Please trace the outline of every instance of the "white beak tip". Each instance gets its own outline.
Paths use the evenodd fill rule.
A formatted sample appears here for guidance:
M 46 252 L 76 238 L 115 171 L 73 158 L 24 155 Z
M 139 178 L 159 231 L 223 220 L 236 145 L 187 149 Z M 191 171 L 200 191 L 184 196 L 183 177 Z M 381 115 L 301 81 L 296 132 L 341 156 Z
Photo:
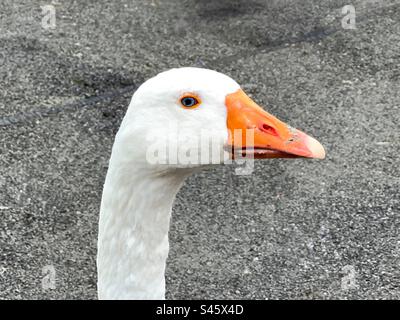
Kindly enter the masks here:
M 312 158 L 320 159 L 324 159 L 326 155 L 325 149 L 324 148 L 320 142 L 319 142 L 315 139 L 311 137 L 310 136 L 307 142 L 307 146 L 312 154 Z

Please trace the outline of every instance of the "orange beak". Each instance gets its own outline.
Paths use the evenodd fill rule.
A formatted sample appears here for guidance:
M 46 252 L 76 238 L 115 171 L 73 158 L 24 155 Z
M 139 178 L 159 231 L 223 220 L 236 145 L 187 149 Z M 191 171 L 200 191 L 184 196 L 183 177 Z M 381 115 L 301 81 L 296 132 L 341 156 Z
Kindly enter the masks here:
M 227 95 L 225 103 L 227 108 L 227 125 L 229 133 L 228 140 L 228 147 L 232 158 L 250 155 L 257 159 L 270 158 L 291 158 L 295 157 L 314 158 L 322 159 L 325 158 L 325 151 L 322 145 L 315 139 L 298 130 L 291 127 L 265 111 L 259 106 L 240 89 L 237 92 Z

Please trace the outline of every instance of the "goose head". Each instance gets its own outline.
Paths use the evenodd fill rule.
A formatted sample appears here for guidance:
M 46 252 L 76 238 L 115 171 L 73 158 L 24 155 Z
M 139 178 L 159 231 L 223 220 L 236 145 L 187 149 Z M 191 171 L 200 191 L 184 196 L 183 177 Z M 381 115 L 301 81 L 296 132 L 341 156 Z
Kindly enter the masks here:
M 168 252 L 168 232 L 173 200 L 184 180 L 192 171 L 214 164 L 224 163 L 229 159 L 241 157 L 258 158 L 294 157 L 313 158 L 324 158 L 325 152 L 320 143 L 306 134 L 287 125 L 270 114 L 248 97 L 236 82 L 227 76 L 214 71 L 194 68 L 181 68 L 164 72 L 145 82 L 135 93 L 116 137 L 104 188 L 100 213 L 98 251 L 98 296 L 103 299 L 163 299 L 165 291 L 164 271 Z
M 238 157 L 249 157 L 258 159 L 275 158 L 325 158 L 324 148 L 318 141 L 299 130 L 293 128 L 278 119 L 259 106 L 242 90 L 237 82 L 222 73 L 206 69 L 194 68 L 179 68 L 163 72 L 148 80 L 138 88 L 134 95 L 116 138 L 114 149 L 123 148 L 124 160 L 134 162 L 136 166 L 148 167 L 154 170 L 175 170 L 179 168 L 193 168 L 222 163 Z

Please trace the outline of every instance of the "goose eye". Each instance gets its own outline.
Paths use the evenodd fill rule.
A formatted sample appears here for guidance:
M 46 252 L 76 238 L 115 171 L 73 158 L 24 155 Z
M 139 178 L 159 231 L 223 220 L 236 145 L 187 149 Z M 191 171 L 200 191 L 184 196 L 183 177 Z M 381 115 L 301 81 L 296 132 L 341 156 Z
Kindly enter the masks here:
M 192 95 L 186 95 L 182 97 L 180 101 L 183 107 L 188 108 L 193 108 L 197 107 L 200 103 L 200 99 Z

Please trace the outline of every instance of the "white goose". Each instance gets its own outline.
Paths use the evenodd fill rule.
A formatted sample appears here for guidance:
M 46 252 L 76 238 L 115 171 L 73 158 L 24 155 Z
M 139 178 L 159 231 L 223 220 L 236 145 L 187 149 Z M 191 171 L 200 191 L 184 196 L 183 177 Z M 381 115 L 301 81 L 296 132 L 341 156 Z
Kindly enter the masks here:
M 227 158 L 242 154 L 256 158 L 299 157 L 324 159 L 325 151 L 318 141 L 285 124 L 262 109 L 244 93 L 236 82 L 227 76 L 211 70 L 194 68 L 179 68 L 164 72 L 145 82 L 135 93 L 115 139 L 103 192 L 100 214 L 97 263 L 98 273 L 98 295 L 100 299 L 165 299 L 165 267 L 169 248 L 168 235 L 172 204 L 175 196 L 186 177 L 197 170 L 213 164 L 226 162 Z M 212 137 L 211 151 L 208 143 L 199 142 L 204 141 L 203 132 Z M 235 130 L 244 130 L 236 135 Z

